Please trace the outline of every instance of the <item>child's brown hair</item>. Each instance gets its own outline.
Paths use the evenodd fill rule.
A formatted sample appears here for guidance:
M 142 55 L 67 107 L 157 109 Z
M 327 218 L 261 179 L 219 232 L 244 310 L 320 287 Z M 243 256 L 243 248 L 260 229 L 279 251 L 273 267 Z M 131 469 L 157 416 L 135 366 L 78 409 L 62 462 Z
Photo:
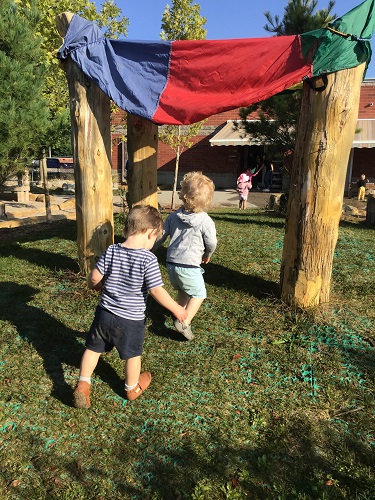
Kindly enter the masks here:
M 181 182 L 181 189 L 179 197 L 183 202 L 186 209 L 193 212 L 200 212 L 208 210 L 211 206 L 215 187 L 213 181 L 206 176 L 201 173 L 203 172 L 188 172 L 183 178 Z
M 156 208 L 149 205 L 136 205 L 130 210 L 125 223 L 124 230 L 124 234 L 125 238 L 139 233 L 143 233 L 152 228 L 158 231 L 158 236 L 161 236 L 163 228 L 163 220 L 161 215 Z

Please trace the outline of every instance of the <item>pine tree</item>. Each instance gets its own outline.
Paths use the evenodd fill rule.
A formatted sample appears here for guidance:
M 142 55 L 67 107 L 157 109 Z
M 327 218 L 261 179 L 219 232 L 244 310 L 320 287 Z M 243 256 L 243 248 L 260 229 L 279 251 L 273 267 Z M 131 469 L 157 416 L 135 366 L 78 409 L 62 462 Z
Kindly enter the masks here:
M 274 33 L 278 36 L 282 36 L 299 34 L 314 30 L 326 25 L 333 19 L 331 12 L 336 2 L 330 0 L 327 9 L 315 10 L 318 4 L 318 0 L 290 0 L 284 10 L 284 15 L 281 21 L 277 15 L 273 18 L 268 10 L 265 14 L 264 14 L 269 24 L 264 25 L 264 29 L 269 32 Z
M 200 15 L 200 6 L 196 3 L 192 4 L 191 0 L 173 0 L 171 7 L 167 5 L 162 18 L 162 29 L 160 37 L 164 40 L 201 40 L 206 38 L 207 34 L 207 30 L 202 27 L 206 24 L 206 19 Z M 173 150 L 176 156 L 173 188 L 172 193 L 171 208 L 175 209 L 175 202 L 177 191 L 177 185 L 180 157 L 182 153 L 193 145 L 193 138 L 197 135 L 205 120 L 191 125 L 182 126 L 176 125 L 161 126 L 159 136 L 160 140 L 170 146 Z
M 240 110 L 240 115 L 243 121 L 243 125 L 246 131 L 253 136 L 269 144 L 268 151 L 269 155 L 274 158 L 278 156 L 284 161 L 284 169 L 289 170 L 295 143 L 297 125 L 301 100 L 300 91 L 290 91 L 283 94 L 274 96 L 261 102 Z M 266 31 L 274 33 L 278 36 L 294 35 L 321 28 L 326 25 L 336 17 L 332 12 L 335 2 L 330 0 L 327 9 L 316 10 L 318 0 L 290 0 L 284 10 L 284 17 L 280 20 L 278 16 L 272 17 L 269 11 L 264 14 L 268 22 L 264 27 Z M 246 122 L 247 116 L 256 112 L 259 116 L 259 122 Z
M 30 8 L 17 5 L 11 0 L 1 0 L 0 5 L 0 149 L 0 186 L 10 176 L 23 171 L 39 147 L 39 139 L 45 132 L 47 125 L 47 107 L 41 93 L 44 71 L 40 46 L 41 39 L 35 34 L 39 16 L 35 9 L 35 2 L 30 2 Z

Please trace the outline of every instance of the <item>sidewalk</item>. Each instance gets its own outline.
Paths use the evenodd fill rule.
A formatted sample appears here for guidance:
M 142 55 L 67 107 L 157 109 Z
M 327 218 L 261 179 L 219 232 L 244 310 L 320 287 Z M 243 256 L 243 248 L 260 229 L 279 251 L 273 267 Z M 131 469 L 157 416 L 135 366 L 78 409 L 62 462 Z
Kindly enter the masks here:
M 11 228 L 34 223 L 46 222 L 46 212 L 45 203 L 41 201 L 18 202 L 14 201 L 3 201 L 4 204 L 5 216 L 0 214 L 0 228 Z M 74 194 L 67 194 L 65 195 L 51 195 L 51 220 L 66 219 L 75 219 L 76 215 L 75 210 L 75 201 Z M 213 208 L 222 207 L 238 207 L 238 193 L 233 189 L 215 191 L 213 201 Z M 264 193 L 260 191 L 249 192 L 248 208 L 264 208 L 269 200 L 270 193 Z M 170 208 L 172 196 L 172 190 L 160 190 L 157 195 L 160 206 L 165 209 Z M 120 196 L 115 195 L 113 200 L 114 212 L 117 213 L 122 211 L 122 200 Z M 175 205 L 180 206 L 181 202 L 177 197 Z
M 238 195 L 235 189 L 225 189 L 221 190 L 216 190 L 214 193 L 212 208 L 224 207 L 238 207 L 239 201 Z M 272 193 L 265 193 L 261 191 L 250 191 L 249 194 L 247 206 L 249 208 L 264 208 L 267 204 Z M 158 200 L 160 205 L 164 208 L 170 208 L 171 204 L 172 194 L 172 190 L 163 190 L 158 192 Z M 177 195 L 176 206 L 179 206 L 181 202 Z
M 0 228 L 10 228 L 37 223 L 46 222 L 46 214 L 45 203 L 33 201 L 27 202 L 4 201 L 5 216 L 0 214 Z M 60 196 L 51 195 L 51 220 L 68 219 L 75 219 L 76 217 L 74 193 Z M 225 207 L 238 208 L 238 195 L 235 189 L 215 190 L 213 201 L 213 208 Z M 277 192 L 265 193 L 261 191 L 250 191 L 248 199 L 247 208 L 266 208 L 271 194 L 277 194 Z M 354 198 L 350 199 L 344 197 L 343 205 L 348 205 L 351 210 L 349 212 L 365 217 L 366 202 L 361 202 Z M 172 190 L 160 190 L 158 193 L 158 203 L 164 209 L 170 209 L 172 196 Z M 122 198 L 116 194 L 113 201 L 114 213 L 118 213 L 122 211 Z M 176 208 L 182 203 L 177 197 L 176 204 Z

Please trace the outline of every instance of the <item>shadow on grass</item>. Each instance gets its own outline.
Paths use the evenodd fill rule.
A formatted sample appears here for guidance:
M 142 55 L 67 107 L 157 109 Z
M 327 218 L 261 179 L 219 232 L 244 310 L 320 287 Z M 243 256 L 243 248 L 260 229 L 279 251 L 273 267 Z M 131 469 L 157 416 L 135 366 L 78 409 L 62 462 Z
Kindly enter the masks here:
M 24 248 L 17 242 L 4 246 L 0 246 L 0 257 L 12 257 L 23 260 L 30 263 L 39 266 L 47 267 L 52 270 L 58 270 L 69 269 L 74 272 L 79 272 L 78 262 L 70 257 L 58 253 L 58 260 L 56 253 L 55 253 L 33 248 Z
M 1 245 L 5 243 L 17 241 L 17 242 L 47 240 L 54 237 L 61 238 L 62 234 L 66 240 L 76 241 L 77 237 L 77 228 L 76 221 L 72 220 L 57 220 L 50 223 L 41 223 L 13 228 L 4 228 L 0 229 Z
M 118 493 L 139 495 L 144 490 L 142 498 L 154 498 L 155 493 L 160 498 L 173 500 L 177 498 L 197 498 L 242 498 L 242 494 L 250 494 L 253 499 L 284 498 L 318 498 L 360 498 L 370 499 L 375 486 L 375 481 L 371 471 L 375 461 L 372 450 L 352 435 L 335 431 L 331 421 L 319 422 L 300 418 L 294 419 L 271 419 L 267 428 L 259 437 L 260 444 L 241 445 L 229 441 L 218 432 L 213 431 L 209 434 L 188 428 L 176 446 L 172 448 L 154 427 L 147 439 L 154 444 L 146 447 L 143 452 L 139 449 L 135 463 L 135 475 L 144 484 L 136 489 L 125 482 L 118 483 Z M 121 461 L 128 455 L 129 451 L 121 446 L 114 452 Z M 128 443 L 135 439 L 130 431 L 121 437 L 120 443 Z M 342 460 L 336 460 L 339 453 Z M 352 462 L 355 456 L 355 467 Z M 226 491 L 228 496 L 222 495 Z
M 352 220 L 354 221 L 346 220 L 341 220 L 339 224 L 340 228 L 356 228 L 364 230 L 374 230 L 374 226 L 367 224 L 365 220 Z
M 257 225 L 266 226 L 279 229 L 285 227 L 285 216 L 278 214 L 274 212 L 265 212 L 261 211 L 247 212 L 243 211 L 236 214 L 230 212 L 210 213 L 211 218 L 215 221 L 219 221 L 237 224 L 253 224 Z
M 56 221 L 50 224 L 40 224 L 10 229 L 4 229 L 0 230 L 1 237 L 0 252 L 0 256 L 5 257 L 14 257 L 39 266 L 47 267 L 52 270 L 70 269 L 74 272 L 79 272 L 79 267 L 76 260 L 66 255 L 58 254 L 58 259 L 56 253 L 30 247 L 26 248 L 20 245 L 25 242 L 30 243 L 34 241 L 46 241 L 54 238 L 63 239 L 70 241 L 76 241 L 76 221 Z
M 205 270 L 204 279 L 206 283 L 216 286 L 243 292 L 257 298 L 263 299 L 267 297 L 279 298 L 280 295 L 279 284 L 275 282 L 262 279 L 256 276 L 247 275 L 223 266 L 211 262 L 207 265 L 202 266 Z M 160 266 L 165 266 L 167 251 L 167 247 L 161 247 L 154 253 L 156 253 Z
M 149 331 L 157 336 L 170 339 L 179 342 L 186 342 L 186 339 L 178 332 L 172 327 L 171 328 L 166 325 L 167 318 L 169 318 L 169 323 L 172 325 L 174 317 L 168 310 L 164 308 L 159 304 L 150 296 L 149 296 L 147 304 L 147 309 L 146 314 L 151 323 L 148 327 L 148 331 Z
M 83 344 L 77 340 L 82 334 L 68 328 L 63 324 L 44 312 L 39 308 L 28 305 L 38 290 L 27 285 L 22 285 L 10 282 L 3 282 L 1 286 L 0 309 L 0 318 L 13 324 L 16 328 L 20 337 L 28 341 L 35 349 L 42 359 L 45 370 L 53 384 L 51 395 L 66 405 L 72 406 L 72 387 L 65 381 L 63 368 L 64 364 L 77 368 L 77 379 L 81 357 L 85 349 Z M 123 397 L 123 384 L 116 372 L 110 365 L 100 358 L 97 368 L 94 372 L 119 395 Z
M 278 298 L 280 297 L 280 292 L 278 283 L 260 278 L 260 277 L 248 275 L 242 273 L 211 262 L 205 267 L 205 275 L 204 273 L 205 282 L 218 287 L 223 287 L 227 289 L 233 289 L 247 294 L 259 299 L 264 299 L 265 297 Z

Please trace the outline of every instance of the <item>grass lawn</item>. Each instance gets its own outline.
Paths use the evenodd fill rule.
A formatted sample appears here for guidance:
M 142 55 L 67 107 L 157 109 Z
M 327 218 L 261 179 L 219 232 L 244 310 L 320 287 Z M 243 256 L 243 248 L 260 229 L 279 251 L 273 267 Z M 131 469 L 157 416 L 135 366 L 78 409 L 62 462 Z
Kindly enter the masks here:
M 87 289 L 85 278 L 78 273 L 75 221 L 61 221 L 22 228 L 0 230 L 0 395 L 0 499 L 154 499 L 373 499 L 375 494 L 375 439 L 374 435 L 375 341 L 375 231 L 358 222 L 341 223 L 332 279 L 332 299 L 329 305 L 309 311 L 294 310 L 280 303 L 278 286 L 285 220 L 274 213 L 257 210 L 216 209 L 211 214 L 216 223 L 219 245 L 205 273 L 208 297 L 194 321 L 195 341 L 186 343 L 172 328 L 172 317 L 155 303 L 150 302 L 142 368 L 153 373 L 153 382 L 147 392 L 132 404 L 124 399 L 122 364 L 116 351 L 102 357 L 93 379 L 92 409 L 80 411 L 72 407 L 72 397 L 85 340 L 100 295 Z M 173 296 L 165 268 L 165 247 L 157 252 L 167 288 Z M 121 213 L 116 220 L 116 241 L 121 241 Z

